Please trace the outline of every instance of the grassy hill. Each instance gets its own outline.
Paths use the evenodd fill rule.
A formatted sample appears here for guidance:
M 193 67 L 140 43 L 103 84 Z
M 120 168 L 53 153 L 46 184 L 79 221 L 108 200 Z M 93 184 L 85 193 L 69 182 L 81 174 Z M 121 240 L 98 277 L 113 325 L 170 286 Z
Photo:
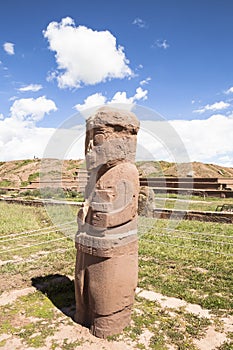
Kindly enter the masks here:
M 176 177 L 184 177 L 188 176 L 199 177 L 205 177 L 209 178 L 214 177 L 233 177 L 233 168 L 224 167 L 219 165 L 213 164 L 207 164 L 199 162 L 185 163 L 179 164 L 163 161 L 145 161 L 141 162 L 137 162 L 137 166 L 139 170 L 140 175 L 144 176 L 153 177 L 163 177 L 167 176 Z
M 62 175 L 62 178 L 69 179 L 73 179 L 75 171 L 82 165 L 83 161 L 81 160 L 67 160 L 61 161 L 54 159 L 43 160 L 39 159 L 28 159 L 24 160 L 20 160 L 4 162 L 0 162 L 0 187 L 12 187 L 16 188 L 23 187 L 27 187 L 31 181 L 37 181 L 42 173 L 48 174 L 57 172 L 58 177 Z
M 83 168 L 85 165 L 83 160 L 67 160 L 61 161 L 54 159 L 40 160 L 42 159 L 28 159 L 24 160 L 19 160 L 4 162 L 0 162 L 0 187 L 13 187 L 17 188 L 22 187 L 27 187 L 31 181 L 37 181 L 41 173 L 46 172 L 47 174 L 56 172 L 59 177 L 62 173 L 62 178 L 72 180 L 78 168 Z M 166 176 L 170 176 L 174 177 L 179 176 L 185 177 L 191 175 L 195 177 L 233 177 L 233 168 L 229 168 L 213 164 L 206 164 L 199 162 L 186 163 L 177 165 L 177 164 L 164 161 L 142 161 L 136 163 L 141 176 L 155 177 Z

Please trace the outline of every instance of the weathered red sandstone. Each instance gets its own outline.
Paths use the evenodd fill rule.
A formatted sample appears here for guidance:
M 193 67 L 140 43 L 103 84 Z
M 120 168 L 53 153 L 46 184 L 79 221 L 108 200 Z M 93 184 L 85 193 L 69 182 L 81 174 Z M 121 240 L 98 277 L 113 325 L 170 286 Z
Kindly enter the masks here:
M 86 139 L 85 144 L 86 164 L 89 174 L 89 178 L 85 193 L 85 202 L 78 214 L 78 231 L 76 235 L 76 243 L 77 255 L 75 277 L 76 310 L 75 321 L 88 327 L 95 336 L 103 338 L 119 333 L 130 323 L 135 291 L 137 285 L 138 263 L 137 217 L 139 184 L 138 172 L 134 164 L 136 151 L 137 133 L 139 129 L 139 122 L 133 113 L 106 107 L 102 107 L 86 121 Z

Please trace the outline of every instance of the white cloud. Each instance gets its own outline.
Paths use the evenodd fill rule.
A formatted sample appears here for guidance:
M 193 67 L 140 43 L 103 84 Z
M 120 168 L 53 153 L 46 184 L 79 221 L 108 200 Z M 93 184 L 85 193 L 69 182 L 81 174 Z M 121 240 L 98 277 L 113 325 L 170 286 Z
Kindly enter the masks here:
M 182 149 L 187 150 L 190 161 L 199 161 L 219 164 L 227 166 L 233 166 L 233 141 L 232 137 L 233 123 L 233 114 L 228 116 L 221 114 L 215 114 L 207 119 L 193 120 L 177 120 L 169 121 L 141 120 L 141 127 L 138 140 L 138 147 L 145 150 L 144 156 L 151 155 L 153 159 L 175 160 L 179 159 Z M 55 130 L 51 128 L 40 128 L 36 126 L 36 122 L 41 119 L 44 115 L 56 110 L 55 104 L 52 100 L 48 100 L 44 96 L 37 99 L 21 99 L 14 102 L 10 110 L 10 117 L 5 117 L 0 113 L 0 148 L 1 160 L 22 159 L 34 157 L 32 156 L 42 157 L 45 149 Z M 138 98 L 144 98 L 148 95 L 139 87 L 133 96 L 128 97 L 125 92 L 117 92 L 109 101 L 101 93 L 92 95 L 85 100 L 83 105 L 75 105 L 76 109 L 82 111 L 91 107 L 95 104 L 103 104 L 124 103 L 131 108 Z M 77 142 L 81 142 L 78 149 L 74 148 L 71 153 L 65 155 L 68 158 L 77 158 L 84 158 L 83 148 L 84 140 L 80 141 L 80 136 L 81 131 L 77 125 L 75 133 L 70 131 L 65 130 L 57 134 L 55 138 L 54 149 L 64 141 L 72 150 L 74 137 L 75 138 L 77 134 Z
M 170 47 L 170 46 L 167 41 L 168 40 L 158 40 L 151 46 L 154 47 L 158 47 L 166 50 L 166 49 Z
M 229 94 L 233 93 L 233 86 L 231 87 L 227 90 L 226 89 L 225 94 Z
M 185 145 L 191 159 L 205 162 L 221 164 L 228 166 L 233 166 L 233 140 L 231 135 L 233 128 L 233 118 L 231 117 L 220 114 L 216 114 L 205 120 L 177 121 L 171 122 L 172 124 L 178 132 Z
M 113 97 L 108 103 L 109 104 L 117 103 L 118 104 L 133 104 L 137 101 L 142 100 L 146 100 L 147 98 L 148 90 L 144 90 L 140 87 L 138 87 L 134 96 L 128 98 L 126 92 L 117 92 Z
M 191 120 L 155 121 L 141 121 L 141 126 L 140 143 L 149 155 L 153 155 L 154 159 L 159 160 L 161 159 L 169 161 L 178 161 L 184 151 L 187 151 L 186 161 L 198 161 L 206 163 L 213 163 L 233 167 L 233 140 L 231 136 L 233 128 L 233 115 L 229 117 L 220 114 L 216 114 L 205 120 Z M 148 136 L 141 137 L 147 132 Z
M 42 157 L 45 147 L 48 142 L 54 131 L 53 129 L 45 128 L 30 127 L 21 123 L 12 120 L 8 120 L 8 118 L 3 121 L 0 121 L 0 146 L 1 160 L 6 161 L 8 160 L 32 158 L 33 156 Z M 7 120 L 7 124 L 5 121 Z
M 45 115 L 57 109 L 55 103 L 51 100 L 47 99 L 43 96 L 36 99 L 19 99 L 14 102 L 10 109 L 10 117 L 4 118 L 1 114 L 0 123 L 0 148 L 1 160 L 6 160 L 32 158 L 34 156 L 42 157 L 44 149 L 49 139 L 54 131 L 54 129 L 48 128 L 40 128 L 36 127 L 36 122 L 42 119 Z
M 59 71 L 49 71 L 47 75 L 46 80 L 49 82 L 51 82 L 56 79 L 59 73 L 57 72 Z
M 14 101 L 19 98 L 18 97 L 18 96 L 13 96 L 9 98 L 9 101 Z
M 134 98 L 134 101 L 139 100 L 146 100 L 147 98 L 148 90 L 144 90 L 140 87 L 139 86 L 136 90 L 136 93 L 133 98 Z
M 88 109 L 91 108 L 97 107 L 104 104 L 130 104 L 129 109 L 131 109 L 133 105 L 136 101 L 142 100 L 146 100 L 147 98 L 148 90 L 144 90 L 140 87 L 138 87 L 134 96 L 131 97 L 127 97 L 127 95 L 125 91 L 121 92 L 120 91 L 116 92 L 112 99 L 107 101 L 107 98 L 100 93 L 97 93 L 89 96 L 85 99 L 83 104 L 78 104 L 73 107 L 80 112 L 83 112 Z
M 142 86 L 147 84 L 151 81 L 151 77 L 147 77 L 147 78 L 141 81 L 140 82 L 141 87 Z
M 58 72 L 52 72 L 52 78 L 56 77 L 59 88 L 79 88 L 82 84 L 91 85 L 115 78 L 121 78 L 133 76 L 133 73 L 128 66 L 129 62 L 126 57 L 122 46 L 117 46 L 116 39 L 109 31 L 96 31 L 84 26 L 76 26 L 72 18 L 68 17 L 62 19 L 60 23 L 56 22 L 51 22 L 43 33 L 44 37 L 48 39 L 50 50 L 56 52 L 55 56 L 57 64 Z
M 26 86 L 24 86 L 18 89 L 18 91 L 23 92 L 27 92 L 29 91 L 36 92 L 42 89 L 43 88 L 42 85 L 38 84 L 30 84 Z
M 3 45 L 3 47 L 6 53 L 10 55 L 14 55 L 15 54 L 14 49 L 14 44 L 9 42 L 5 42 Z
M 136 25 L 140 28 L 146 28 L 147 26 L 145 21 L 140 18 L 135 18 L 133 22 L 131 23 L 135 25 Z
M 127 97 L 127 95 L 125 91 L 121 92 L 119 91 L 117 92 L 116 92 L 114 96 L 113 96 L 111 101 L 108 102 L 108 104 L 133 104 L 134 100 L 134 96 L 132 97 Z
M 194 110 L 193 112 L 202 114 L 203 113 L 207 111 L 213 111 L 222 110 L 227 108 L 231 105 L 230 104 L 223 101 L 219 101 L 219 102 L 214 103 L 211 105 L 207 104 L 207 105 L 200 109 Z
M 15 101 L 14 102 L 10 109 L 12 119 L 24 121 L 36 122 L 43 119 L 45 114 L 49 114 L 51 111 L 55 111 L 58 109 L 57 108 L 55 104 L 53 100 L 48 99 L 44 96 L 35 99 L 33 98 L 20 99 Z
M 87 109 L 98 106 L 105 104 L 107 98 L 100 93 L 96 93 L 94 94 L 89 96 L 85 99 L 83 104 L 78 104 L 74 106 L 75 109 L 81 112 Z

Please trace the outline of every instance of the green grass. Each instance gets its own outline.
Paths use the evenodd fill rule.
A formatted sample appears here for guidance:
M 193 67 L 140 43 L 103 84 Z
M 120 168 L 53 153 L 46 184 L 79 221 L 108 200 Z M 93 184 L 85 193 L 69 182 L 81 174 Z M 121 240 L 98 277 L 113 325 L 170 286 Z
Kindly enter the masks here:
M 38 275 L 50 274 L 59 271 L 60 273 L 73 275 L 74 271 L 75 251 L 74 242 L 69 236 L 73 238 L 77 229 L 76 219 L 77 213 L 77 208 L 68 206 L 52 206 L 47 208 L 39 207 L 39 208 L 14 204 L 9 204 L 0 202 L 0 219 L 1 223 L 0 230 L 0 241 L 1 245 L 0 250 L 0 259 L 3 263 L 9 261 L 0 267 L 0 272 L 4 283 L 0 283 L 0 293 L 7 289 L 10 289 L 16 285 L 30 284 L 30 279 Z M 71 222 L 71 224 L 58 231 L 54 230 L 58 225 Z M 21 235 L 16 235 L 21 232 L 25 233 Z
M 28 230 L 37 229 L 50 225 L 51 221 L 43 208 L 39 208 L 26 206 L 15 204 L 8 204 L 0 201 L 0 220 L 1 224 L 0 227 L 0 236 L 24 231 Z
M 181 350 L 196 350 L 193 340 L 203 337 L 209 325 L 214 324 L 221 330 L 220 317 L 232 315 L 233 306 L 232 292 L 233 288 L 232 278 L 233 272 L 233 228 L 230 224 L 209 223 L 194 221 L 180 221 L 158 220 L 147 218 L 140 218 L 138 227 L 139 239 L 139 279 L 138 284 L 142 289 L 154 291 L 167 296 L 180 298 L 191 303 L 196 303 L 209 310 L 213 315 L 211 320 L 189 313 L 181 308 L 176 310 L 164 309 L 159 304 L 137 297 L 133 310 L 132 323 L 120 336 L 113 336 L 111 340 L 118 339 L 129 340 L 134 343 L 136 348 L 145 349 L 168 350 L 167 344 L 172 344 Z M 41 234 L 43 230 L 33 235 L 22 235 L 19 239 L 1 243 L 1 261 L 16 260 L 0 266 L 1 279 L 0 292 L 10 289 L 18 288 L 31 285 L 31 279 L 42 275 L 44 280 L 57 273 L 65 276 L 69 275 L 74 276 L 75 254 L 74 242 L 66 237 L 65 232 L 51 230 L 51 233 Z M 56 285 L 49 286 L 45 294 L 38 292 L 19 298 L 12 304 L 0 308 L 1 326 L 1 333 L 16 334 L 27 346 L 36 347 L 44 346 L 46 337 L 53 333 L 55 328 L 49 325 L 56 320 L 55 311 L 57 306 L 64 304 L 64 294 L 68 304 L 72 300 L 74 292 L 71 286 L 66 285 L 70 292 L 68 293 L 65 285 Z M 5 240 L 4 235 L 9 235 L 8 239 L 18 237 L 11 234 L 24 231 L 49 227 L 55 223 L 60 224 L 69 221 L 74 221 L 68 232 L 74 234 L 77 229 L 76 219 L 77 208 L 66 206 L 53 206 L 46 208 L 37 208 L 0 202 L 0 241 Z M 35 325 L 32 321 L 27 324 L 15 326 L 13 321 L 16 315 L 20 314 L 22 309 L 25 318 L 34 317 L 40 320 Z M 64 339 L 62 349 L 72 349 L 83 344 L 83 341 L 71 343 Z M 140 338 L 145 330 L 150 331 L 152 335 L 146 348 Z M 232 336 L 228 334 L 227 341 L 217 350 L 229 350 L 232 346 Z M 23 249 L 9 251 L 18 247 Z M 50 300 L 53 294 L 53 305 Z M 53 347 L 57 346 L 54 341 Z
M 22 313 L 27 317 L 34 317 L 48 320 L 48 321 L 52 319 L 54 315 L 54 311 L 52 303 L 49 299 L 39 292 L 34 292 L 26 296 L 22 296 L 18 298 L 13 307 L 12 304 L 8 304 L 5 306 L 0 307 L 2 318 L 3 316 L 3 322 L 6 318 L 8 320 L 9 317 L 14 317 L 21 313 Z
M 40 190 L 36 189 L 32 190 L 27 189 L 27 190 L 20 192 L 17 194 L 17 197 L 27 197 L 28 200 L 30 196 L 31 200 L 32 199 L 39 197 L 40 197 L 41 193 L 40 195 Z
M 20 166 L 24 166 L 31 163 L 35 162 L 35 160 L 33 159 L 26 159 L 20 162 Z
M 80 202 L 85 200 L 84 199 L 83 194 L 74 190 L 63 190 L 62 188 L 58 188 L 44 187 L 45 188 L 30 190 L 32 189 L 27 189 L 23 191 L 16 193 L 11 192 L 11 196 L 14 195 L 14 197 L 27 197 L 27 199 L 32 199 L 32 200 L 36 198 L 51 199 L 61 200 L 72 201 Z M 21 182 L 21 187 L 25 187 L 30 184 L 29 183 L 28 181 L 23 181 L 25 182 Z M 6 194 L 7 192 L 5 189 L 2 194 Z
M 74 245 L 73 240 L 66 237 L 70 236 L 73 238 L 77 229 L 77 226 L 75 222 L 77 212 L 77 208 L 64 205 L 65 206 L 53 206 L 45 208 L 41 207 L 37 208 L 15 204 L 0 203 L 0 219 L 1 223 L 0 232 L 0 237 L 1 249 L 0 247 L 1 260 L 10 260 L 16 256 L 18 260 L 20 259 L 29 259 L 33 254 L 40 255 L 41 251 L 46 252 L 62 250 L 72 248 Z M 59 231 L 55 231 L 56 226 L 61 225 L 68 222 L 72 222 L 68 226 L 61 227 Z M 9 267 L 10 271 L 14 266 L 10 265 Z M 17 234 L 23 232 L 22 236 Z
M 191 196 L 171 194 L 167 194 L 167 196 L 159 194 L 155 194 L 155 208 L 179 209 L 190 210 L 211 211 L 215 211 L 218 205 L 229 204 L 233 204 L 233 198 L 229 198 L 221 199 L 223 198 L 210 197 L 204 198 L 200 196 Z
M 172 314 L 170 309 L 163 309 L 155 302 L 146 300 L 136 296 L 135 307 L 132 317 L 133 322 L 131 326 L 126 328 L 124 334 L 127 337 L 137 344 L 137 349 L 147 349 L 168 350 L 167 343 L 177 347 L 177 349 L 196 350 L 193 342 L 193 338 L 199 339 L 204 335 L 208 327 L 212 322 L 208 319 L 201 317 L 179 310 L 173 311 Z M 149 331 L 152 335 L 149 341 L 149 347 L 145 347 L 139 340 L 141 335 L 143 334 L 145 330 Z M 114 338 L 119 340 L 120 336 Z
M 80 165 L 80 161 L 78 160 L 69 160 L 69 165 L 67 167 L 67 171 L 72 170 L 76 170 L 78 169 Z
M 181 221 L 175 229 L 175 231 L 168 225 L 172 223 L 166 220 L 144 219 L 142 225 L 149 227 L 141 236 L 139 252 L 139 286 L 146 289 L 151 289 L 168 296 L 173 296 L 181 298 L 192 303 L 197 303 L 206 308 L 216 312 L 223 310 L 232 313 L 233 305 L 232 295 L 233 283 L 232 279 L 233 267 L 233 239 L 232 241 L 233 230 L 232 225 L 212 223 L 206 223 L 194 221 Z
M 33 173 L 28 176 L 28 181 L 30 182 L 36 180 L 38 177 L 39 179 L 40 173 L 38 172 L 34 173 Z
M 20 187 L 26 187 L 30 184 L 29 183 L 28 181 L 21 181 Z
M 5 179 L 5 180 L 0 181 L 0 187 L 10 187 L 12 184 L 13 183 L 9 180 Z
M 34 347 L 40 347 L 45 345 L 45 341 L 47 337 L 53 335 L 55 331 L 55 327 L 52 327 L 51 322 L 54 318 L 55 314 L 55 310 L 53 305 L 51 301 L 39 292 L 35 292 L 26 296 L 18 298 L 16 302 L 12 303 L 0 308 L 0 317 L 1 323 L 0 334 L 16 334 L 26 345 Z M 29 319 L 35 318 L 36 322 Z M 21 322 L 17 319 L 19 318 L 19 320 L 21 316 Z
M 31 159 L 26 159 L 24 160 L 20 160 L 16 162 L 15 161 L 15 165 L 13 169 L 14 171 L 17 170 L 22 167 L 27 165 L 28 164 L 35 162 L 37 162 L 37 160 Z
M 225 344 L 223 344 L 216 349 L 217 350 L 232 350 L 233 348 L 233 341 L 228 342 L 227 340 L 226 342 L 223 343 Z
M 19 186 L 24 187 L 25 187 L 29 185 L 31 181 L 33 181 L 39 178 L 40 174 L 39 172 L 35 172 L 37 173 L 33 173 L 28 176 L 28 180 L 24 181 L 21 181 L 21 185 Z

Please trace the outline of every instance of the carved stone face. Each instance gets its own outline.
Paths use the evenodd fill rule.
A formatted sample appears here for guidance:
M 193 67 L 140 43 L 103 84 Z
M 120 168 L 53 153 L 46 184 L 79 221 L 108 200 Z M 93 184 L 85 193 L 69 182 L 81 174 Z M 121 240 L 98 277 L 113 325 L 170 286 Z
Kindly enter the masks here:
M 96 114 L 87 120 L 87 128 L 85 146 L 86 162 L 87 170 L 91 170 L 102 165 L 107 164 L 110 162 L 127 160 L 130 161 L 134 161 L 136 150 L 136 137 L 139 125 L 138 121 L 132 113 L 124 113 L 124 119 L 119 120 L 120 113 L 111 109 L 106 108 L 98 110 Z
M 94 128 L 87 131 L 86 136 L 85 150 L 86 158 L 86 164 L 87 170 L 90 170 L 95 168 L 99 166 L 100 165 L 105 164 L 106 160 L 106 155 L 105 157 L 106 151 L 106 137 L 103 130 L 95 128 L 94 130 Z

